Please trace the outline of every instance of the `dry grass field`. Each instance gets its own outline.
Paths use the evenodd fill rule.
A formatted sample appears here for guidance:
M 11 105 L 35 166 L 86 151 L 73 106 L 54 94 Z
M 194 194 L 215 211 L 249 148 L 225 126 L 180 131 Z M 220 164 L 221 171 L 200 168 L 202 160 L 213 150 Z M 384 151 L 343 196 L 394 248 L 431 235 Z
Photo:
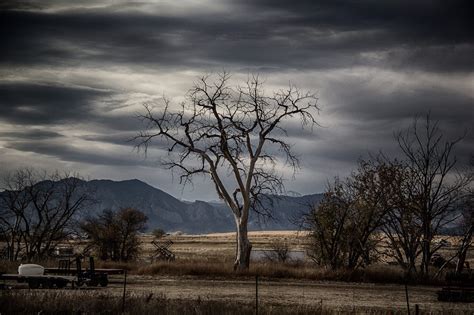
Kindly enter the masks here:
M 149 258 L 153 251 L 152 236 L 142 235 L 142 257 L 140 261 L 132 263 L 97 262 L 97 267 L 121 267 L 129 270 L 126 293 L 125 313 L 141 314 L 255 314 L 255 276 L 259 274 L 259 314 L 406 314 L 406 300 L 402 272 L 396 267 L 381 263 L 365 270 L 353 273 L 341 271 L 333 272 L 313 266 L 307 259 L 285 263 L 270 262 L 263 260 L 253 261 L 248 272 L 236 275 L 232 269 L 235 240 L 235 233 L 217 233 L 206 235 L 189 235 L 175 234 L 164 237 L 174 242 L 170 248 L 176 256 L 175 262 L 151 262 Z M 8 283 L 15 289 L 1 291 L 0 302 L 0 313 L 47 313 L 56 311 L 115 314 L 122 312 L 123 276 L 113 276 L 108 288 L 90 288 L 55 290 L 30 290 L 23 284 Z M 474 304 L 437 302 L 436 291 L 440 289 L 435 280 L 428 284 L 420 285 L 409 284 L 408 289 L 412 312 L 418 303 L 422 314 L 474 314 Z M 304 251 L 308 241 L 307 234 L 294 231 L 277 231 L 273 232 L 251 232 L 250 237 L 255 251 L 271 249 L 275 240 L 286 243 L 291 251 Z M 3 264 L 0 269 L 16 269 L 17 263 Z M 453 245 L 443 250 L 446 256 L 455 249 Z M 84 244 L 75 242 L 74 247 L 79 250 Z M 52 266 L 56 263 L 49 260 L 43 264 Z M 451 245 L 455 244 L 456 238 L 449 238 Z M 29 302 L 21 304 L 21 300 Z
M 175 234 L 164 237 L 174 242 L 171 249 L 176 255 L 178 259 L 203 259 L 209 261 L 216 260 L 220 261 L 225 260 L 232 260 L 235 252 L 235 233 L 218 233 L 199 235 L 195 235 Z M 291 250 L 304 250 L 307 242 L 307 234 L 304 232 L 290 231 L 263 231 L 259 232 L 249 232 L 249 238 L 253 245 L 253 251 L 272 249 L 272 243 L 277 240 L 285 242 Z M 143 258 L 149 257 L 152 252 L 153 247 L 150 242 L 154 239 L 151 235 L 144 235 L 142 238 Z

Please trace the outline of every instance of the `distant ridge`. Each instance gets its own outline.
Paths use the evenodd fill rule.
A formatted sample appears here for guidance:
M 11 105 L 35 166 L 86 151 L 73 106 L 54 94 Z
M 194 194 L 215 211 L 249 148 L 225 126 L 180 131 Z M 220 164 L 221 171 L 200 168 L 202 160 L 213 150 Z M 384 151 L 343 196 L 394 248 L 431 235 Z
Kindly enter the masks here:
M 209 202 L 197 200 L 193 202 L 179 200 L 167 193 L 144 182 L 137 179 L 118 181 L 103 179 L 97 179 L 88 181 L 82 181 L 84 188 L 93 192 L 97 201 L 88 210 L 84 215 L 94 215 L 105 209 L 116 210 L 123 207 L 134 207 L 144 212 L 148 218 L 148 229 L 161 228 L 168 232 L 180 231 L 186 233 L 196 234 L 234 231 L 235 227 L 234 220 L 231 212 L 224 203 L 220 203 L 215 201 Z M 294 223 L 294 218 L 306 210 L 309 204 L 313 204 L 321 200 L 322 194 L 315 194 L 298 197 L 282 196 L 272 197 L 272 214 L 273 218 L 259 221 L 256 214 L 252 213 L 249 222 L 249 230 L 291 230 L 299 228 Z
M 148 229 L 161 228 L 168 232 L 179 231 L 186 233 L 202 233 L 225 232 L 234 231 L 234 220 L 231 212 L 224 203 L 220 203 L 215 201 L 209 202 L 197 200 L 193 202 L 179 200 L 167 193 L 146 183 L 136 179 L 118 181 L 104 180 L 93 180 L 83 182 L 86 186 L 95 192 L 98 202 L 91 210 L 95 213 L 107 208 L 113 210 L 123 207 L 134 207 L 144 212 L 149 218 Z M 317 203 L 322 199 L 322 193 L 297 197 L 291 196 L 284 196 L 272 197 L 273 219 L 258 220 L 257 215 L 252 213 L 249 222 L 249 230 L 290 230 L 299 228 L 294 223 L 294 219 L 307 209 L 308 205 Z

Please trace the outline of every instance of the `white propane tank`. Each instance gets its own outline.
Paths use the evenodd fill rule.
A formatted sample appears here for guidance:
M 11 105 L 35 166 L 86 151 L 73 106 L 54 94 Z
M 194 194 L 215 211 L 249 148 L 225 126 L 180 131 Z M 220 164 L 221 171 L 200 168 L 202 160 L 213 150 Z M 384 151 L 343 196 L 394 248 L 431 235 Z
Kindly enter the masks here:
M 24 276 L 35 276 L 44 275 L 44 267 L 40 265 L 34 264 L 20 264 L 20 265 L 18 268 L 18 274 Z

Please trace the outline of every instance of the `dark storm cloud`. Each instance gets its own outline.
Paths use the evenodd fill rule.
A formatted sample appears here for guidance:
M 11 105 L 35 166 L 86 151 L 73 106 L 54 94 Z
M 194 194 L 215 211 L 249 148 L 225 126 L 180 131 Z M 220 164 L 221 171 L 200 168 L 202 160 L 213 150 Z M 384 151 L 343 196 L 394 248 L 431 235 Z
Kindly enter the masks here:
M 6 131 L 0 132 L 0 138 L 7 139 L 24 139 L 41 140 L 59 138 L 63 136 L 62 134 L 56 132 L 38 129 L 31 129 L 33 130 L 21 131 Z
M 92 102 L 98 98 L 106 96 L 108 92 L 85 88 L 45 85 L 29 83 L 6 83 L 0 82 L 0 120 L 18 124 L 33 124 L 31 125 L 64 123 L 68 122 L 73 123 L 79 122 L 91 116 L 91 112 L 93 108 Z
M 55 157 L 62 161 L 71 162 L 88 163 L 96 165 L 121 166 L 155 166 L 158 164 L 150 160 L 143 160 L 132 154 L 126 156 L 119 154 L 114 154 L 110 151 L 92 150 L 85 148 L 78 148 L 70 145 L 65 141 L 56 143 L 52 142 L 26 141 L 15 141 L 6 145 L 7 148 L 13 149 L 25 152 L 30 152 Z
M 370 86 L 356 81 L 348 80 L 333 82 L 332 85 L 337 92 L 332 101 L 339 105 L 330 107 L 330 110 L 338 111 L 340 115 L 349 118 L 358 119 L 363 121 L 384 120 L 389 120 L 393 121 L 411 118 L 416 114 L 422 114 L 432 111 L 434 116 L 433 118 L 452 123 L 469 122 L 474 121 L 474 97 L 445 88 L 430 86 L 423 86 L 419 87 L 406 85 L 393 90 L 384 89 L 383 85 Z
M 107 134 L 93 135 L 86 135 L 82 137 L 81 138 L 88 141 L 96 142 L 101 142 L 119 145 L 127 145 L 129 146 L 134 144 L 133 139 L 136 135 L 136 133 L 134 132 L 128 132 L 126 133 Z
M 107 115 L 105 112 L 101 115 L 97 115 L 91 118 L 91 122 L 95 123 L 101 127 L 111 129 L 115 131 L 121 132 L 132 131 L 135 133 L 143 128 L 142 122 L 138 119 L 134 113 L 129 113 L 117 115 Z M 113 144 L 117 141 L 112 141 Z
M 320 28 L 338 31 L 364 29 L 386 29 L 391 31 L 394 35 L 399 34 L 403 41 L 420 40 L 424 42 L 443 43 L 457 43 L 465 41 L 472 42 L 472 28 L 474 24 L 472 17 L 474 6 L 471 0 L 446 0 L 436 1 L 426 0 L 416 1 L 394 0 L 381 1 L 373 0 L 354 1 L 348 0 L 320 0 L 316 1 L 308 0 L 287 1 L 283 0 L 249 0 L 244 2 L 251 8 L 258 7 L 262 10 L 272 10 L 280 13 L 293 25 L 308 25 Z
M 116 130 L 139 130 L 141 126 L 140 121 L 131 113 L 112 115 L 108 114 L 108 110 L 113 109 L 113 106 L 99 111 L 97 103 L 103 103 L 110 102 L 110 97 L 115 92 L 90 88 L 49 85 L 29 83 L 4 83 L 0 82 L 0 121 L 7 122 L 13 124 L 38 125 L 56 125 L 81 124 L 79 123 L 95 124 L 104 128 Z M 122 104 L 115 104 L 118 106 Z
M 132 11 L 126 12 L 103 9 L 96 11 L 75 9 L 52 13 L 36 11 L 4 11 L 0 16 L 2 36 L 5 48 L 2 53 L 1 62 L 9 64 L 24 63 L 66 64 L 73 65 L 83 62 L 131 63 L 138 64 L 157 64 L 170 67 L 207 67 L 218 64 L 240 66 L 312 69 L 342 68 L 358 65 L 369 65 L 390 64 L 394 67 L 416 67 L 437 71 L 465 71 L 474 66 L 471 56 L 474 52 L 472 31 L 474 25 L 469 15 L 469 2 L 424 2 L 413 4 L 403 1 L 289 1 L 250 1 L 234 3 L 232 15 L 185 12 L 173 16 L 157 15 Z M 370 52 L 380 54 L 377 58 L 365 55 Z

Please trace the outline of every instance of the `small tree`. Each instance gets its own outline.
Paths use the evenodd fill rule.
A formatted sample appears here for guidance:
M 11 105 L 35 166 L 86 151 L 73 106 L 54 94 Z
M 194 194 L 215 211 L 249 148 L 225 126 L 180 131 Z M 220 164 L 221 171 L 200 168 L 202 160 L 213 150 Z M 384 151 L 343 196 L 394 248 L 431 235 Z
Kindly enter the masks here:
M 313 208 L 305 218 L 306 226 L 311 233 L 312 239 L 310 254 L 317 263 L 329 266 L 334 269 L 343 267 L 353 269 L 370 264 L 377 258 L 377 246 L 380 242 L 380 238 L 376 233 L 381 226 L 384 218 L 389 209 L 384 197 L 390 193 L 390 186 L 386 184 L 392 178 L 392 170 L 389 165 L 379 162 L 360 161 L 358 170 L 344 181 L 336 179 L 334 184 L 330 185 L 324 195 L 323 199 L 317 207 Z
M 157 228 L 152 231 L 152 235 L 157 239 L 159 239 L 166 235 L 166 233 L 163 229 L 159 228 Z
M 140 251 L 140 244 L 138 236 L 138 232 L 143 231 L 146 227 L 147 217 L 139 210 L 131 208 L 123 208 L 116 212 L 109 210 L 105 210 L 96 217 L 88 217 L 81 225 L 82 230 L 87 234 L 90 240 L 90 247 L 96 248 L 101 259 L 106 260 L 110 259 L 116 261 L 127 261 L 136 258 Z
M 329 266 L 332 270 L 343 267 L 347 258 L 348 246 L 348 236 L 347 232 L 348 218 L 350 214 L 349 206 L 350 202 L 347 198 L 343 185 L 337 178 L 334 184 L 330 185 L 324 194 L 324 196 L 318 206 L 311 209 L 310 213 L 305 216 L 306 229 L 310 231 L 311 241 L 309 255 L 317 264 Z
M 169 100 L 164 99 L 163 107 L 155 114 L 151 106 L 145 104 L 145 114 L 140 117 L 146 123 L 146 129 L 137 136 L 138 147 L 147 150 L 149 145 L 157 144 L 169 151 L 169 160 L 162 162 L 170 169 L 179 171 L 181 183 L 187 184 L 196 175 L 204 175 L 209 177 L 215 185 L 216 193 L 228 206 L 233 213 L 237 234 L 237 247 L 234 268 L 240 270 L 248 268 L 251 248 L 247 227 L 251 210 L 261 213 L 269 210 L 262 201 L 269 194 L 277 194 L 283 192 L 283 179 L 276 166 L 285 164 L 293 170 L 299 167 L 299 162 L 285 138 L 286 134 L 285 123 L 298 121 L 303 125 L 315 125 L 316 97 L 311 93 L 303 93 L 293 86 L 275 92 L 269 95 L 264 93 L 262 83 L 256 75 L 248 80 L 244 86 L 231 87 L 229 83 L 230 76 L 224 72 L 213 83 L 208 76 L 200 79 L 189 92 L 187 100 L 179 106 L 171 106 Z M 157 143 L 152 140 L 162 140 Z

